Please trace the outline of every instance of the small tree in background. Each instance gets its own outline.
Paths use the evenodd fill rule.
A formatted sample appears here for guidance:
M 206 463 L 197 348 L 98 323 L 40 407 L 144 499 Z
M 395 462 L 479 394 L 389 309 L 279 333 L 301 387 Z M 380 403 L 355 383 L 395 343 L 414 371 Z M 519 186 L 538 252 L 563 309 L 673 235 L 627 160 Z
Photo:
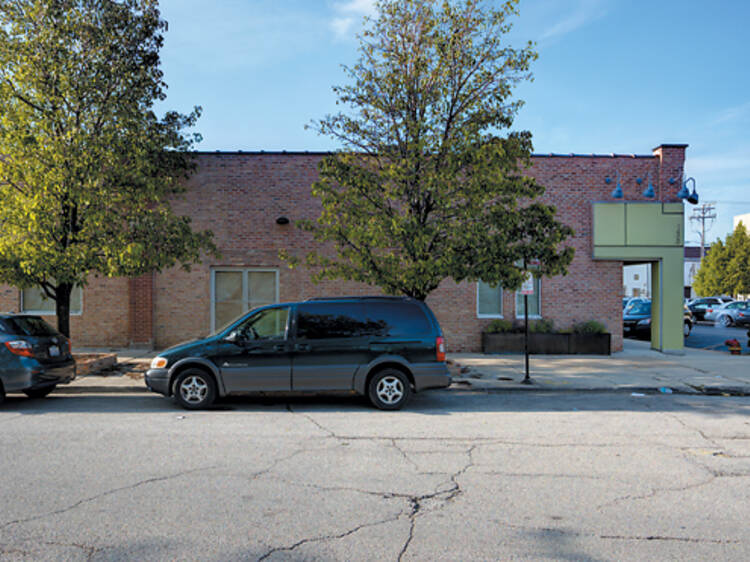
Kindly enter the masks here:
M 704 257 L 694 280 L 694 287 L 697 293 L 702 296 L 727 294 L 732 296 L 750 294 L 750 237 L 744 225 L 741 221 L 732 233 L 727 236 L 724 242 L 717 240 Z
M 574 250 L 560 246 L 573 231 L 555 220 L 555 208 L 533 201 L 545 191 L 535 180 L 524 175 L 532 150 L 530 132 L 499 134 L 500 130 L 509 128 L 522 102 L 510 100 L 512 89 L 519 81 L 529 78 L 529 64 L 537 56 L 530 44 L 519 50 L 506 45 L 505 35 L 511 27 L 508 19 L 517 14 L 515 0 L 502 3 L 479 0 L 378 0 L 378 17 L 368 23 L 360 38 L 360 62 L 345 70 L 352 83 L 334 89 L 339 103 L 351 109 L 316 122 L 312 128 L 343 143 L 344 150 L 322 159 L 319 181 L 313 185 L 313 195 L 320 198 L 324 209 L 318 221 L 304 221 L 299 224 L 321 242 L 334 244 L 336 257 L 312 251 L 304 262 L 317 270 L 314 279 L 343 278 L 380 286 L 385 292 L 425 299 L 444 279 L 484 281 L 514 289 L 521 284 L 523 258 L 540 260 L 539 274 L 550 275 L 565 273 Z M 294 267 L 301 260 L 286 256 Z
M 199 136 L 185 137 L 181 131 L 195 124 L 200 108 L 187 115 L 169 111 L 161 120 L 154 113 L 152 104 L 165 98 L 159 55 L 167 22 L 160 19 L 157 0 L 0 0 L 0 226 L 0 281 L 21 287 L 41 286 L 45 295 L 55 301 L 59 330 L 69 336 L 70 295 L 74 285 L 84 285 L 92 271 L 111 276 L 134 276 L 180 263 L 185 267 L 198 260 L 202 250 L 215 251 L 210 232 L 192 232 L 189 219 L 173 215 L 166 199 L 181 191 L 181 182 L 195 168 L 187 153 Z

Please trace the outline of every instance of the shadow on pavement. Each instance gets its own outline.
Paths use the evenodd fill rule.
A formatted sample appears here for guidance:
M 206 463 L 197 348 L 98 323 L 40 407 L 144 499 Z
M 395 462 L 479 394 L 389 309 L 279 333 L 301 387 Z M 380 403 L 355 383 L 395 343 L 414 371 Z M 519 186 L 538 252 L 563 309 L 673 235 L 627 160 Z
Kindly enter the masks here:
M 741 415 L 750 417 L 750 398 L 717 396 L 649 393 L 614 392 L 508 391 L 478 392 L 452 389 L 429 391 L 415 395 L 403 411 L 397 412 L 380 412 L 373 408 L 364 397 L 349 395 L 257 395 L 229 397 L 218 401 L 214 407 L 203 413 L 260 413 L 270 411 L 304 412 L 371 413 L 386 416 L 412 415 L 447 416 L 458 413 L 527 413 L 550 412 L 670 412 L 683 411 L 715 417 Z M 155 394 L 53 394 L 44 399 L 31 399 L 18 395 L 9 395 L 0 407 L 0 414 L 40 415 L 49 414 L 90 413 L 151 414 L 155 413 L 178 414 L 187 412 L 170 400 Z

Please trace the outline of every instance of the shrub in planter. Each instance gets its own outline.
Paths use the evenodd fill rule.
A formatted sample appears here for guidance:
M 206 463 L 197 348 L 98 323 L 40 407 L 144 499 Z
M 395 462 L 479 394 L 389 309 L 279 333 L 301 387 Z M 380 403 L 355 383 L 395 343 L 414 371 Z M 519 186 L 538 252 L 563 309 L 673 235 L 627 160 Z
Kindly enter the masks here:
M 611 334 L 607 333 L 604 325 L 596 321 L 579 322 L 568 330 L 556 332 L 551 320 L 541 319 L 529 322 L 529 352 L 533 354 L 609 354 Z M 522 353 L 524 349 L 524 327 L 522 322 L 511 323 L 505 320 L 495 320 L 482 335 L 482 348 L 484 353 Z
M 494 319 L 485 329 L 485 333 L 509 333 L 513 331 L 513 327 L 512 323 L 508 320 L 502 319 Z
M 573 334 L 603 334 L 607 333 L 606 328 L 603 324 L 594 320 L 590 320 L 585 322 L 580 322 L 573 325 L 572 330 Z

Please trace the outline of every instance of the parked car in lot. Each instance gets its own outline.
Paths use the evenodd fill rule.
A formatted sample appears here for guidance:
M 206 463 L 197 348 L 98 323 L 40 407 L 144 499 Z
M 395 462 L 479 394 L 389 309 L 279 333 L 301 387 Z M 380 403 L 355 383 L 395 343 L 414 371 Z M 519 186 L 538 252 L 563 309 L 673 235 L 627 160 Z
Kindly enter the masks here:
M 8 392 L 22 392 L 32 398 L 44 397 L 54 390 L 58 384 L 68 383 L 74 379 L 76 374 L 75 361 L 72 355 L 70 340 L 60 333 L 38 316 L 7 314 L 0 314 L 0 403 Z
M 412 392 L 448 386 L 451 380 L 445 363 L 445 345 L 438 321 L 425 303 L 405 297 L 347 297 L 271 305 L 253 310 L 212 336 L 170 348 L 155 358 L 146 374 L 146 384 L 152 390 L 173 398 L 182 406 L 189 409 L 207 408 L 217 397 L 246 392 L 289 391 L 352 391 L 368 397 L 375 407 L 392 410 L 403 408 Z
M 734 298 L 723 296 L 713 296 L 709 297 L 700 297 L 695 299 L 688 304 L 688 307 L 693 315 L 695 321 L 700 321 L 705 320 L 706 309 L 715 306 L 720 306 L 726 303 L 733 302 Z
M 738 319 L 750 315 L 750 303 L 743 301 L 736 301 L 723 304 L 724 305 L 709 306 L 705 311 L 704 320 L 717 323 L 723 326 L 730 326 L 736 323 Z
M 644 301 L 633 302 L 624 312 L 623 317 L 623 335 L 626 337 L 639 337 L 650 338 L 651 332 L 651 301 Z M 690 335 L 694 321 L 692 314 L 687 306 L 685 306 L 683 316 L 683 334 L 685 338 Z
M 631 304 L 635 302 L 644 302 L 650 300 L 642 297 L 624 297 L 623 300 L 623 310 L 624 310 Z
M 625 337 L 650 337 L 651 329 L 651 301 L 643 301 L 639 300 L 628 305 L 623 314 L 623 333 Z

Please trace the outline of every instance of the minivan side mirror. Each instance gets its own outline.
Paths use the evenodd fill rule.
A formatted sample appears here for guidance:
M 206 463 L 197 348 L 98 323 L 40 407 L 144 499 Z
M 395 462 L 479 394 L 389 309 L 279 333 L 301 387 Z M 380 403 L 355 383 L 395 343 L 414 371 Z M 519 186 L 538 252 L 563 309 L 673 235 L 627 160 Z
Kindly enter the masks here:
M 225 341 L 236 344 L 240 344 L 242 340 L 237 330 L 234 330 L 228 334 L 224 339 Z

